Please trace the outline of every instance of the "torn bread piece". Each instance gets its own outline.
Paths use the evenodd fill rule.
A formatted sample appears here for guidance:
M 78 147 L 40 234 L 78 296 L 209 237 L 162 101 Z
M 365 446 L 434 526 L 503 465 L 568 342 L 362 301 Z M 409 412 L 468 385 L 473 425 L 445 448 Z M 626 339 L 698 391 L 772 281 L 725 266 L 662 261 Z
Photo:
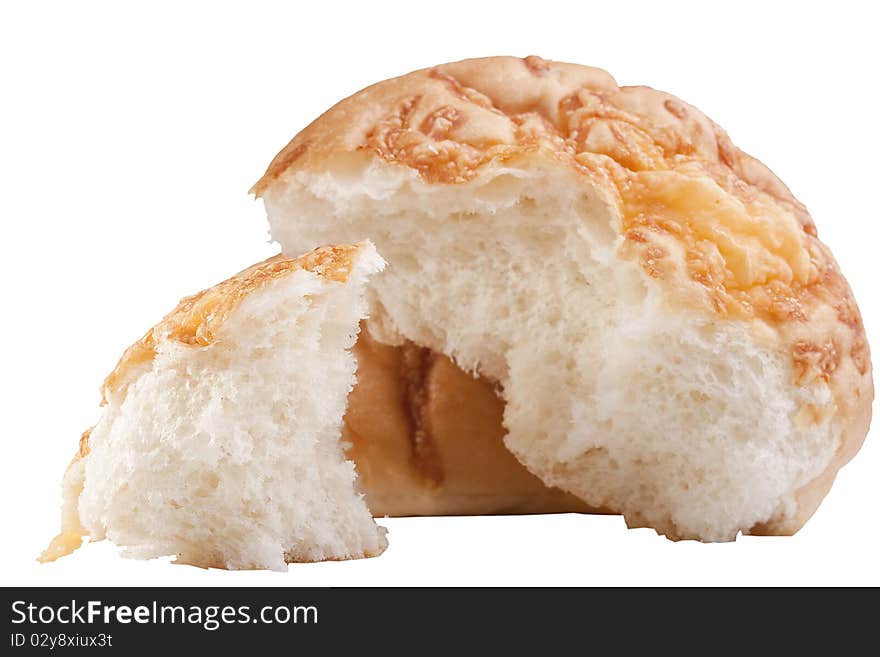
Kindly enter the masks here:
M 355 358 L 350 351 L 367 308 L 363 293 L 367 279 L 385 265 L 370 242 L 348 246 L 321 247 L 299 258 L 276 256 L 251 267 L 212 288 L 188 298 L 128 350 L 104 384 L 104 413 L 95 427 L 82 436 L 78 453 L 64 476 L 62 531 L 40 558 L 48 562 L 76 549 L 85 535 L 96 541 L 106 538 L 125 548 L 126 556 L 145 558 L 173 555 L 178 563 L 229 569 L 285 569 L 287 563 L 358 558 L 379 555 L 386 547 L 385 530 L 376 525 L 356 484 L 355 464 L 346 458 L 340 432 L 348 395 L 355 382 Z

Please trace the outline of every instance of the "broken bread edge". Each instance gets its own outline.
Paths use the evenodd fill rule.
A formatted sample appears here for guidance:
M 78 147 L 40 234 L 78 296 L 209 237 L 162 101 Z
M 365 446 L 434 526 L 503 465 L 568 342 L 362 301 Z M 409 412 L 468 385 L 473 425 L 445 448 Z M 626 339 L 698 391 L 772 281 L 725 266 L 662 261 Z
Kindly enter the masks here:
M 358 315 L 351 324 L 344 351 L 349 372 L 349 385 L 341 393 L 344 402 L 354 382 L 354 357 L 350 351 L 366 308 L 363 298 L 366 277 L 384 268 L 384 262 L 369 241 L 352 245 L 320 247 L 296 259 L 277 255 L 242 271 L 229 279 L 195 295 L 184 298 L 172 312 L 127 349 L 102 386 L 104 417 L 123 404 L 139 381 L 151 371 L 164 350 L 181 350 L 179 354 L 194 354 L 224 347 L 228 326 L 235 321 L 240 309 L 252 300 L 259 302 L 260 293 L 299 272 L 308 272 L 316 292 L 340 284 L 357 284 Z M 101 450 L 104 446 L 95 443 L 93 430 L 100 431 L 103 420 L 82 435 L 77 452 L 65 473 L 63 481 L 62 530 L 40 557 L 40 562 L 52 561 L 77 549 L 85 536 L 100 540 L 104 534 L 83 521 L 79 501 L 87 484 L 86 468 L 95 449 Z M 310 553 L 306 550 L 284 555 L 284 562 L 263 563 L 226 563 L 221 559 L 193 557 L 178 554 L 178 560 L 196 565 L 226 568 L 272 567 L 279 570 L 285 562 L 366 557 L 379 555 L 387 545 L 383 529 L 374 524 L 358 487 L 353 463 L 345 461 L 351 469 L 352 491 L 362 509 L 363 518 L 376 532 L 360 552 Z M 340 434 L 344 405 L 334 423 L 340 458 L 345 459 Z M 160 556 L 156 554 L 141 555 L 134 549 L 129 556 Z

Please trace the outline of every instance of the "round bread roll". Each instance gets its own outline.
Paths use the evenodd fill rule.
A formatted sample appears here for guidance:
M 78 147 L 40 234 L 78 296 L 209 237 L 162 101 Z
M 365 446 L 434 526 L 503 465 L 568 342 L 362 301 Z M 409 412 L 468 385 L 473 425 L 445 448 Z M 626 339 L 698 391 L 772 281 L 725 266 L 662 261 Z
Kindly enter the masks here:
M 48 562 L 79 548 L 85 535 L 96 541 L 106 538 L 125 548 L 125 555 L 143 558 L 173 555 L 178 563 L 230 569 L 259 568 L 284 570 L 289 562 L 348 559 L 378 555 L 386 548 L 385 530 L 376 525 L 356 484 L 355 466 L 345 455 L 339 432 L 356 371 L 351 349 L 366 309 L 363 291 L 367 278 L 385 266 L 371 243 L 322 248 L 295 259 L 277 256 L 251 267 L 212 288 L 182 300 L 172 312 L 127 350 L 103 386 L 104 411 L 97 425 L 82 436 L 78 453 L 65 474 L 62 531 L 40 558 Z
M 572 493 L 588 505 L 622 513 L 630 526 L 649 526 L 670 537 L 724 542 L 742 533 L 791 534 L 805 523 L 827 492 L 839 468 L 855 455 L 868 429 L 873 391 L 869 350 L 858 308 L 847 284 L 805 208 L 765 166 L 736 148 L 725 132 L 688 103 L 648 87 L 622 87 L 600 69 L 541 60 L 501 57 L 465 61 L 423 70 L 369 87 L 336 105 L 299 134 L 278 155 L 254 189 L 267 207 L 272 234 L 286 253 L 298 253 L 317 244 L 372 238 L 390 266 L 370 282 L 370 334 L 387 345 L 411 343 L 449 357 L 463 369 L 491 380 L 502 393 L 506 448 L 544 483 Z

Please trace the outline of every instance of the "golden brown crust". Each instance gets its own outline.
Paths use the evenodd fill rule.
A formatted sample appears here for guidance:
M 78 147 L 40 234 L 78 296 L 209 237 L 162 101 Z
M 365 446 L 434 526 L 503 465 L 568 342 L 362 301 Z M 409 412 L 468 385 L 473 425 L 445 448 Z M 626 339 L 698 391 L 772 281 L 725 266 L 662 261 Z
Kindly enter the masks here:
M 400 367 L 399 371 L 402 388 L 401 408 L 407 421 L 411 463 L 423 477 L 428 487 L 439 486 L 445 478 L 445 468 L 438 452 L 430 407 L 431 398 L 429 385 L 432 373 L 437 365 L 438 355 L 431 350 L 411 343 L 407 343 L 400 347 Z M 367 371 L 366 361 L 359 371 L 363 376 L 372 378 L 378 373 Z M 369 358 L 366 354 L 368 350 L 365 344 L 358 351 L 365 361 Z M 375 351 L 377 345 L 372 345 Z
M 61 531 L 52 540 L 49 545 L 38 557 L 38 561 L 45 563 L 53 561 L 74 551 L 82 545 L 82 541 L 88 534 L 80 522 L 78 511 L 78 499 L 83 487 L 83 464 L 90 451 L 89 439 L 93 426 L 82 433 L 79 442 L 79 448 L 65 471 L 62 484 L 62 514 Z
M 364 244 L 320 247 L 305 255 L 293 258 L 280 254 L 249 267 L 221 283 L 181 300 L 175 308 L 141 338 L 126 350 L 115 368 L 105 380 L 102 389 L 104 402 L 114 392 L 121 388 L 130 373 L 153 360 L 159 340 L 169 340 L 188 345 L 207 346 L 215 340 L 217 332 L 235 308 L 248 296 L 276 280 L 299 270 L 310 271 L 332 281 L 345 281 L 350 273 L 355 257 Z
M 79 458 L 87 457 L 90 451 L 89 438 L 94 426 L 82 432 L 79 443 L 79 448 L 77 456 Z
M 623 255 L 639 262 L 647 275 L 663 283 L 675 299 L 721 319 L 751 320 L 771 328 L 791 357 L 794 385 L 829 384 L 833 400 L 823 408 L 805 408 L 800 418 L 819 423 L 833 413 L 843 425 L 843 438 L 834 472 L 857 450 L 867 428 L 873 391 L 869 348 L 856 302 L 830 251 L 819 241 L 815 225 L 805 208 L 767 167 L 735 147 L 725 132 L 697 109 L 671 95 L 646 87 L 620 87 L 606 71 L 532 58 L 499 57 L 469 60 L 422 70 L 371 86 L 339 103 L 301 132 L 281 151 L 252 191 L 258 195 L 296 175 L 331 171 L 345 160 L 374 158 L 415 172 L 427 184 L 458 184 L 491 176 L 498 165 L 515 161 L 545 163 L 552 160 L 591 190 L 599 190 L 619 215 Z M 814 498 L 803 493 L 834 477 L 825 473 L 800 493 L 803 500 Z M 788 519 L 775 525 L 793 527 Z
M 411 344 L 396 347 L 386 346 L 372 339 L 367 328 L 363 327 L 354 350 L 358 361 L 357 384 L 350 394 L 342 438 L 349 444 L 348 455 L 357 464 L 359 483 L 375 516 L 507 514 L 523 513 L 598 512 L 571 495 L 548 487 L 524 468 L 504 446 L 503 404 L 491 382 L 468 375 L 446 357 Z

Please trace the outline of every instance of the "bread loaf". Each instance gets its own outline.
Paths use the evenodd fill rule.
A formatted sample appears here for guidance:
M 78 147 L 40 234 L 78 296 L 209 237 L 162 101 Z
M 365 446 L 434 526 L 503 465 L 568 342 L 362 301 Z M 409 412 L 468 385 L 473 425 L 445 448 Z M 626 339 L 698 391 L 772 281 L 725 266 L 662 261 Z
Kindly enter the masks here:
M 572 493 L 588 505 L 622 513 L 631 526 L 649 526 L 670 537 L 724 542 L 744 533 L 792 534 L 815 510 L 839 470 L 859 449 L 868 428 L 873 390 L 869 351 L 856 300 L 806 209 L 768 168 L 735 147 L 726 133 L 694 107 L 670 95 L 645 87 L 622 87 L 600 69 L 529 58 L 498 57 L 438 66 L 374 85 L 339 103 L 300 133 L 277 156 L 253 191 L 265 201 L 272 233 L 287 254 L 320 244 L 371 238 L 390 265 L 369 285 L 370 333 L 388 345 L 414 344 L 448 358 L 497 385 L 504 403 L 505 446 L 544 483 Z M 433 477 L 431 451 L 416 440 L 415 458 L 426 479 Z

